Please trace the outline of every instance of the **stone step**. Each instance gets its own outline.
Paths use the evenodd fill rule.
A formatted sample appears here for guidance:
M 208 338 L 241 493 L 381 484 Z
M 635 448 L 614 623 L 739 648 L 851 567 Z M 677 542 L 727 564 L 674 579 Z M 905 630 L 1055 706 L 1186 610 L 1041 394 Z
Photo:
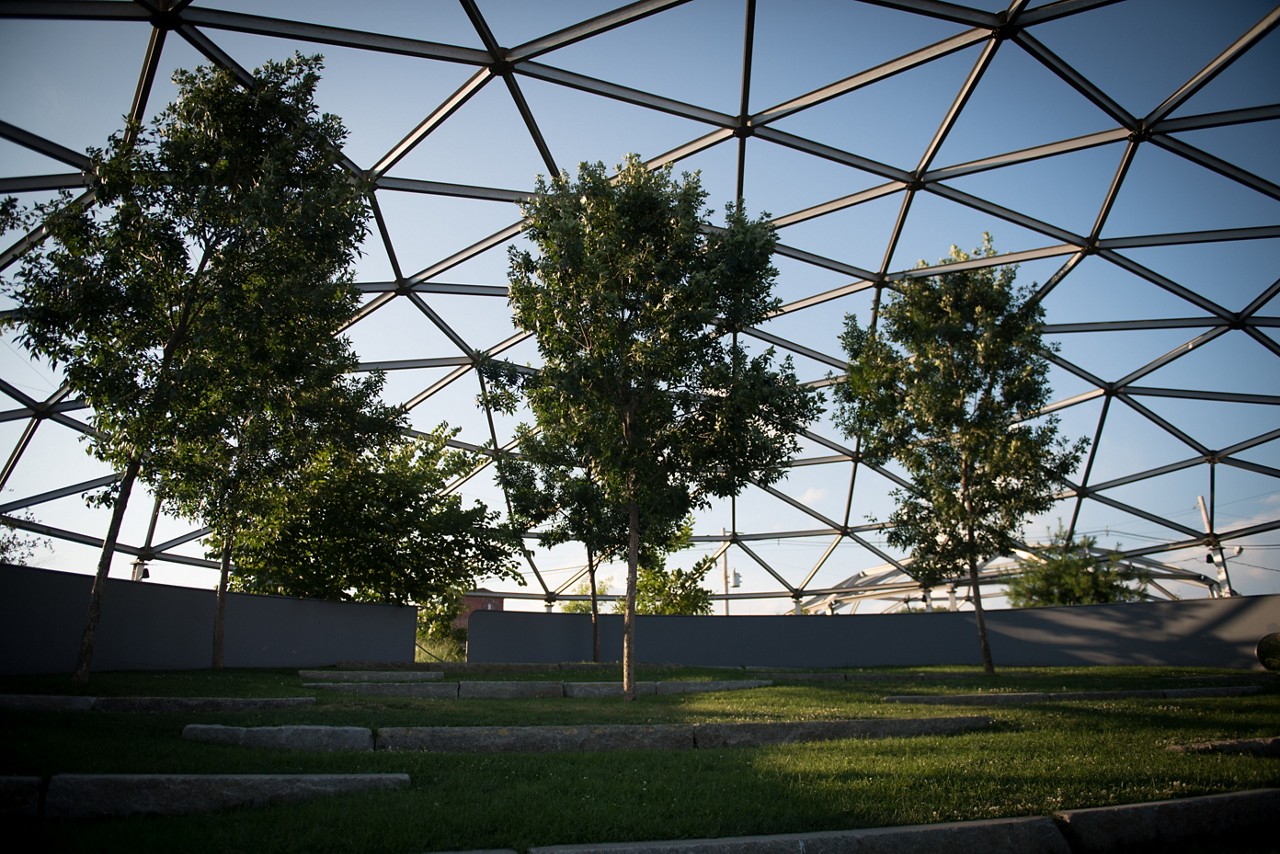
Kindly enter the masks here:
M 389 696 L 412 697 L 426 699 L 458 699 L 458 682 L 374 683 L 344 683 L 334 682 L 332 683 L 303 683 L 302 687 L 333 692 L 371 696 Z
M 994 720 L 984 716 L 904 719 L 881 718 L 821 721 L 634 725 L 630 724 L 490 727 L 385 727 L 375 731 L 358 727 L 289 726 L 245 727 L 198 724 L 187 725 L 182 732 L 183 739 L 207 743 L 271 749 L 286 749 L 318 752 L 350 750 L 422 751 L 460 753 L 711 749 L 847 739 L 868 739 L 963 733 L 989 728 Z
M 265 749 L 294 750 L 311 752 L 372 751 L 375 743 L 372 730 L 364 727 L 344 726 L 298 725 L 247 727 L 201 724 L 189 724 L 182 729 L 182 737 L 190 741 Z
M 404 683 L 438 681 L 443 679 L 445 673 L 438 671 L 410 670 L 299 670 L 299 677 L 309 683 L 337 682 L 366 683 Z
M 504 681 L 471 680 L 459 682 L 304 682 L 303 688 L 376 696 L 401 696 L 431 699 L 534 699 L 606 697 L 622 697 L 621 682 L 564 682 L 508 680 Z M 680 694 L 751 689 L 770 686 L 772 682 L 765 680 L 705 680 L 701 681 L 670 681 L 637 683 L 637 695 Z
M 883 702 L 926 704 L 969 705 L 1007 705 L 1068 700 L 1162 699 L 1209 698 L 1236 697 L 1260 693 L 1263 689 L 1258 684 L 1245 686 L 1106 691 L 1020 692 L 994 692 L 975 694 L 915 695 L 891 695 L 883 698 Z

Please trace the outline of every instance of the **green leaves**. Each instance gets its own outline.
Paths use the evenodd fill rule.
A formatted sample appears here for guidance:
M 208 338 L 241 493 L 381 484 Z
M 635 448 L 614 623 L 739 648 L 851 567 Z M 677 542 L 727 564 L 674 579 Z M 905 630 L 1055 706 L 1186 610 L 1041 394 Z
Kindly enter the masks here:
M 769 262 L 776 238 L 767 220 L 750 221 L 740 206 L 730 207 L 725 230 L 713 230 L 702 220 L 705 195 L 696 176 L 673 179 L 670 168 L 650 171 L 632 154 L 609 181 L 602 164 L 583 164 L 575 181 L 564 175 L 538 182 L 536 196 L 525 205 L 529 236 L 539 252 L 513 251 L 511 255 L 511 300 L 518 325 L 536 334 L 544 367 L 522 387 L 541 430 L 540 442 L 562 450 L 565 464 L 589 470 L 602 501 L 616 507 L 642 502 L 642 527 L 659 535 L 706 496 L 735 494 L 753 477 L 770 482 L 780 476 L 780 461 L 790 455 L 796 431 L 819 410 L 814 396 L 799 386 L 789 364 L 774 365 L 772 352 L 750 359 L 730 334 L 763 321 L 776 304 L 770 293 L 776 272 Z
M 459 495 L 444 493 L 449 482 L 475 465 L 470 456 L 446 448 L 454 432 L 442 427 L 413 441 L 384 442 L 364 450 L 335 447 L 315 455 L 308 465 L 271 494 L 262 514 L 241 534 L 238 564 L 242 577 L 240 588 L 255 592 L 322 598 L 406 603 L 431 601 L 460 588 L 471 589 L 479 579 L 488 576 L 520 580 L 514 570 L 515 536 L 498 525 L 496 515 L 480 504 L 466 505 Z
M 50 237 L 41 249 L 25 257 L 13 292 L 24 346 L 62 366 L 69 384 L 93 405 L 96 433 L 91 444 L 97 456 L 120 467 L 136 455 L 144 458 L 143 478 L 154 479 L 156 462 L 175 442 L 177 428 L 207 417 L 215 406 L 261 417 L 269 390 L 279 400 L 317 369 L 331 382 L 355 362 L 337 333 L 357 302 L 347 271 L 363 235 L 368 212 L 360 189 L 339 165 L 342 126 L 335 118 L 318 116 L 312 100 L 320 66 L 320 58 L 297 58 L 258 69 L 255 89 L 245 89 L 227 72 L 206 68 L 175 74 L 180 97 L 150 123 L 113 136 L 104 150 L 93 150 L 90 182 L 97 204 L 77 207 L 67 200 L 39 209 Z
M 1087 536 L 1074 540 L 1060 525 L 1047 546 L 1041 549 L 1034 559 L 1021 561 L 1019 574 L 1009 579 L 1006 587 L 1010 604 L 1017 608 L 1141 601 L 1150 576 L 1141 569 L 1122 563 L 1116 557 L 1097 554 L 1095 538 Z
M 863 329 L 851 315 L 842 340 L 850 361 L 845 381 L 836 386 L 837 420 L 848 436 L 860 438 L 863 457 L 876 464 L 894 458 L 911 474 L 915 489 L 894 493 L 900 503 L 891 518 L 890 543 L 913 551 L 912 574 L 929 585 L 1012 549 L 1013 536 L 1026 518 L 1051 507 L 1054 490 L 1076 465 L 1085 446 L 1059 439 L 1056 418 L 1038 416 L 1049 395 L 1048 366 L 1040 336 L 1042 310 L 1014 285 L 1015 268 L 971 266 L 973 257 L 953 247 L 939 275 L 907 278 L 885 297 L 874 329 Z M 996 254 L 987 235 L 976 255 L 985 259 Z

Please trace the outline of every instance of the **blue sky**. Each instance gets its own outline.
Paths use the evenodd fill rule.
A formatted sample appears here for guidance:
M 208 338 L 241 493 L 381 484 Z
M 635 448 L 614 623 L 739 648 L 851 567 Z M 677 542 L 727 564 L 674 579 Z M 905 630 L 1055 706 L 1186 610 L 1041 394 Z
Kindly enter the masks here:
M 1092 254 L 1077 263 L 1045 299 L 1050 335 L 1064 360 L 1112 383 L 1171 352 L 1189 351 L 1135 383 L 1143 388 L 1280 396 L 1275 326 L 1260 326 L 1271 348 L 1237 329 L 1189 349 L 1210 327 L 1211 313 L 1109 259 Z M 1156 144 L 1138 145 L 1100 236 L 1106 239 L 1230 228 L 1271 228 L 1270 237 L 1119 250 L 1126 260 L 1235 313 L 1270 288 L 1280 268 L 1280 200 Z M 0 19 L 0 120 L 78 152 L 104 143 L 130 105 L 149 35 L 147 22 Z M 1272 10 L 1270 2 L 1205 3 L 1129 0 L 1033 27 L 1030 34 L 1122 108 L 1138 117 L 1148 114 Z M 906 193 L 900 188 L 822 216 L 801 216 L 780 230 L 781 243 L 825 261 L 779 257 L 777 293 L 785 304 L 856 283 L 850 268 L 891 274 L 944 256 L 951 242 L 972 249 L 989 230 L 1001 252 L 1032 252 L 1061 245 L 1057 237 L 929 191 L 916 194 L 896 245 L 888 247 Z M 536 58 L 536 62 L 731 116 L 741 109 L 744 0 L 694 0 Z M 748 111 L 757 114 L 970 29 L 967 25 L 861 3 L 759 0 Z M 247 69 L 298 50 L 326 54 L 326 72 L 317 99 L 350 127 L 347 155 L 369 169 L 475 73 L 473 65 L 354 50 L 207 27 L 200 30 Z M 983 49 L 981 42 L 769 123 L 768 128 L 906 172 L 915 170 Z M 1115 129 L 1117 123 L 1014 41 L 1003 42 L 929 166 L 936 169 Z M 1145 413 L 1117 400 L 1107 412 L 1089 483 L 1106 483 L 1188 459 L 1198 451 L 1154 421 L 1161 418 L 1212 451 L 1231 447 L 1280 427 L 1277 405 L 1143 395 Z M 526 190 L 546 167 L 503 81 L 492 80 L 386 173 L 388 177 Z M 559 168 L 572 170 L 581 159 L 615 164 L 628 150 L 653 158 L 714 130 L 705 122 L 640 107 L 517 73 L 520 89 Z M 1126 154 L 1127 140 L 1118 136 L 1106 144 L 945 180 L 944 185 L 1073 234 L 1088 235 Z M 406 277 L 429 269 L 518 220 L 513 204 L 380 189 L 377 195 L 399 265 Z M 782 217 L 886 185 L 885 175 L 756 137 L 746 147 L 744 194 L 749 210 Z M 1104 496 L 1169 520 L 1176 528 L 1089 499 L 1080 511 L 1079 529 L 1127 549 L 1183 540 L 1201 524 L 1196 498 L 1209 493 L 1209 466 L 1201 464 L 1105 490 Z M 285 17 L 476 49 L 484 44 L 458 2 L 196 2 L 192 7 Z M 1216 528 L 1235 531 L 1280 519 L 1280 440 L 1238 452 L 1246 466 L 1215 466 Z M 796 467 L 778 490 L 837 523 L 883 519 L 892 507 L 886 479 L 861 468 L 850 504 L 850 463 Z M 1280 103 L 1280 34 L 1275 29 L 1170 115 L 1180 118 Z M 348 334 L 367 361 L 460 354 L 445 332 L 400 299 L 353 327 Z M 104 475 L 70 431 L 45 423 L 5 486 L 7 501 Z M 1169 135 L 1274 185 L 1280 182 L 1280 120 L 1273 118 Z M 610 10 L 611 2 L 478 2 L 499 44 L 509 48 Z M 754 488 L 733 505 L 724 501 L 698 515 L 696 533 L 794 531 L 824 527 L 822 521 Z M 773 319 L 762 330 L 833 357 L 845 313 L 868 316 L 869 289 Z M 446 324 L 473 348 L 490 348 L 514 333 L 502 298 L 433 294 L 426 298 Z M 425 430 L 446 419 L 477 445 L 489 437 L 468 375 L 413 409 L 411 419 Z M 1245 593 L 1280 592 L 1280 531 L 1239 539 L 1232 580 Z M 749 547 L 792 585 L 807 577 L 834 538 L 827 536 L 754 541 Z M 676 171 L 699 170 L 714 212 L 735 194 L 738 146 L 731 138 L 676 163 Z M 57 373 L 28 359 L 10 331 L 0 352 L 0 377 L 39 400 L 57 389 Z M 507 243 L 430 276 L 433 284 L 505 284 Z M 73 496 L 31 508 L 40 521 L 100 537 L 106 518 Z M 205 61 L 192 45 L 172 32 L 166 40 L 148 116 L 172 98 L 171 72 Z M 69 167 L 0 137 L 0 178 L 65 173 Z M 883 563 L 882 559 L 846 540 L 814 575 L 812 590 Z M 446 368 L 390 372 L 386 397 L 409 401 L 449 373 Z M 1052 332 L 1054 324 L 1203 318 L 1203 327 Z M 1102 412 L 1101 397 L 1060 411 L 1064 434 L 1093 438 Z M 388 252 L 374 233 L 355 274 L 360 282 L 386 282 L 396 275 Z M 1020 265 L 1019 282 L 1049 282 L 1072 260 L 1071 246 Z M 748 592 L 781 592 L 778 583 L 742 549 L 730 553 Z M 87 568 L 93 550 L 60 542 L 36 562 L 68 569 Z M 569 546 L 539 558 L 550 586 L 572 573 L 582 555 Z M 152 576 L 171 583 L 210 584 L 206 570 L 155 564 Z M 1055 366 L 1055 400 L 1089 393 L 1091 381 Z M 138 499 L 127 520 L 125 542 L 143 543 L 150 502 Z M 1073 499 L 1028 525 L 1029 540 L 1072 514 Z M 1204 550 L 1196 548 L 1154 557 L 1204 573 Z M 501 500 L 487 476 L 468 481 L 463 494 L 500 506 Z M 0 423 L 0 452 L 8 456 L 27 424 L 19 418 Z M 823 380 L 833 365 L 796 355 L 801 379 Z M 736 608 L 770 613 L 790 606 L 785 595 Z M 182 520 L 161 520 L 156 542 L 191 529 Z M 849 444 L 827 417 L 813 431 L 836 444 Z M 505 354 L 516 361 L 537 361 L 531 341 Z M 801 457 L 826 456 L 832 449 L 806 439 Z M 1004 3 L 973 3 L 978 10 L 999 11 Z M 1257 315 L 1277 316 L 1274 300 Z M 498 419 L 504 437 L 515 422 Z M 175 552 L 200 555 L 194 543 Z M 29 203 L 49 194 L 21 193 Z

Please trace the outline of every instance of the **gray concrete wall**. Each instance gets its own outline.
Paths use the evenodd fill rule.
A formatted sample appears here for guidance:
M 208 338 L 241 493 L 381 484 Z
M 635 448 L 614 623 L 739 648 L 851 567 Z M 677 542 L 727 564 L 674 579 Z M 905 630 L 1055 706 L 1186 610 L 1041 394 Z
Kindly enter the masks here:
M 417 610 L 411 607 L 329 602 L 281 597 L 228 594 L 224 644 L 225 664 L 230 667 L 314 667 L 355 660 L 402 662 L 413 661 Z M 95 670 L 199 669 L 211 667 L 214 592 L 111 578 L 105 594 L 93 665 Z M 92 580 L 90 576 L 0 564 L 0 673 L 59 673 L 73 670 L 87 610 Z
M 1054 608 L 987 611 L 987 623 L 993 658 L 998 666 L 1139 665 L 1257 667 L 1254 649 L 1261 636 L 1280 630 L 1280 595 Z M 646 615 L 637 619 L 637 654 L 640 662 L 720 666 L 800 667 L 804 668 L 981 664 L 973 612 L 884 615 L 679 617 Z M 503 611 L 474 613 L 469 630 L 468 659 L 480 662 L 550 662 L 591 660 L 590 616 Z M 622 617 L 601 615 L 602 659 L 621 659 Z

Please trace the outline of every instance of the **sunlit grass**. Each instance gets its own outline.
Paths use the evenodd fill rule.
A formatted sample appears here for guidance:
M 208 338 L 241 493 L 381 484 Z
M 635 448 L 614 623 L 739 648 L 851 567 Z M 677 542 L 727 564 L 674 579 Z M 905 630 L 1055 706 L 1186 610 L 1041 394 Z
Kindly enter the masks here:
M 783 685 L 746 691 L 641 698 L 637 700 L 439 701 L 341 696 L 321 699 L 314 708 L 231 714 L 0 713 L 0 774 L 126 771 L 236 773 L 398 772 L 411 775 L 412 786 L 402 791 L 192 817 L 48 823 L 37 827 L 46 848 L 66 850 L 424 851 L 809 831 L 1051 813 L 1059 809 L 1134 802 L 1280 785 L 1280 764 L 1253 757 L 1168 752 L 1172 743 L 1280 735 L 1280 681 L 1266 674 L 1158 668 L 1075 668 L 978 677 L 972 671 L 928 672 L 910 678 L 903 670 L 865 672 L 853 681 Z M 183 742 L 179 733 L 190 722 L 262 725 L 325 723 L 361 726 L 741 721 L 930 716 L 985 713 L 997 721 L 991 730 L 955 736 L 859 740 L 720 750 L 549 754 L 439 755 L 412 753 L 314 754 L 260 751 Z M 984 708 L 885 704 L 885 694 L 1019 690 L 1107 690 L 1231 683 L 1239 677 L 1263 682 L 1265 694 L 1234 698 L 1062 701 Z M 296 672 L 231 672 L 220 674 L 101 674 L 89 692 L 200 695 L 300 695 Z M 7 679 L 4 690 L 55 689 L 59 683 Z

